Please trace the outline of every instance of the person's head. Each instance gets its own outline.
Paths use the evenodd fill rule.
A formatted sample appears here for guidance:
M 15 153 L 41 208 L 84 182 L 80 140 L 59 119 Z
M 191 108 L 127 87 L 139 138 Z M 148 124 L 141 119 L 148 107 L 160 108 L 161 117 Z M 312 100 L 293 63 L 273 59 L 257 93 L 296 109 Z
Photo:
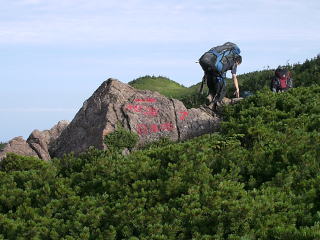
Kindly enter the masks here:
M 235 58 L 235 62 L 238 64 L 236 65 L 240 65 L 242 62 L 242 57 L 240 55 L 236 55 Z

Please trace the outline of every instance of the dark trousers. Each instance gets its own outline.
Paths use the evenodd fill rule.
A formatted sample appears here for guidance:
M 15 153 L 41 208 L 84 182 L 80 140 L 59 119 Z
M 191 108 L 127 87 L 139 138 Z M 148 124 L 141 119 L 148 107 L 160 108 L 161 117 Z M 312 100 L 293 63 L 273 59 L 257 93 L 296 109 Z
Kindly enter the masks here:
M 205 75 L 205 77 L 207 81 L 207 85 L 209 90 L 209 95 L 210 93 L 213 97 L 213 103 L 217 103 L 222 101 L 226 94 L 226 85 L 225 78 L 220 76 L 219 76 L 213 72 L 206 72 Z

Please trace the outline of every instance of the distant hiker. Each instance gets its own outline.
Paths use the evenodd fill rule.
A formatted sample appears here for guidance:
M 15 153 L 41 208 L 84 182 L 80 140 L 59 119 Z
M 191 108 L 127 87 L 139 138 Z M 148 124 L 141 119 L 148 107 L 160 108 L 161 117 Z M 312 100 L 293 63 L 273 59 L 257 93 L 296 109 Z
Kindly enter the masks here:
M 233 80 L 235 88 L 235 96 L 239 99 L 239 89 L 237 76 L 236 74 L 237 70 L 237 66 L 242 63 L 242 58 L 240 55 L 240 50 L 236 44 L 229 42 L 227 42 L 222 45 L 212 48 L 200 57 L 199 62 L 204 72 L 202 83 L 200 90 L 202 93 L 203 84 L 205 80 L 209 89 L 209 94 L 207 98 L 207 104 L 215 110 L 222 103 L 222 99 L 225 97 L 226 91 L 226 83 L 225 79 L 227 70 L 231 70 Z
M 275 76 L 271 79 L 271 83 L 270 85 L 271 91 L 276 92 L 283 92 L 288 90 L 293 87 L 293 79 L 291 78 L 291 74 L 289 70 L 284 68 L 278 67 L 275 71 Z

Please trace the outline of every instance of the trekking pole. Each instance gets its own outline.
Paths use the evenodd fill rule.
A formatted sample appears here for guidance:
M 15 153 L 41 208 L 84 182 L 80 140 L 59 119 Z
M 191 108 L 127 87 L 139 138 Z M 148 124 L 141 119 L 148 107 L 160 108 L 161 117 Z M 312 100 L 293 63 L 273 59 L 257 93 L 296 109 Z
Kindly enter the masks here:
M 199 95 L 202 95 L 203 93 L 203 88 L 206 77 L 205 74 L 202 79 L 201 85 L 199 91 Z

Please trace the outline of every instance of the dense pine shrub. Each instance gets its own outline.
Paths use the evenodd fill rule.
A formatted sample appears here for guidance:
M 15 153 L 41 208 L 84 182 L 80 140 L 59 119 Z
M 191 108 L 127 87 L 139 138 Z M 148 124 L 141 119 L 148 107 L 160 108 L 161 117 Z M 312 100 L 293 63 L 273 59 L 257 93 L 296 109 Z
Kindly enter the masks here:
M 275 94 L 269 91 L 259 92 L 236 105 L 225 107 L 224 120 L 220 133 L 206 135 L 184 142 L 172 143 L 164 139 L 159 142 L 125 156 L 116 151 L 101 151 L 93 148 L 78 156 L 72 154 L 47 162 L 30 157 L 23 157 L 10 154 L 0 165 L 0 239 L 235 239 L 320 239 L 320 233 L 320 105 L 320 86 L 294 88 L 285 93 Z
M 299 63 L 291 65 L 289 64 L 280 67 L 287 68 L 291 72 L 293 79 L 293 83 L 294 87 L 298 87 L 302 86 L 307 87 L 316 84 L 320 85 L 320 56 L 307 60 L 303 63 Z M 257 71 L 239 75 L 238 78 L 241 92 L 248 91 L 254 93 L 263 89 L 270 89 L 270 84 L 271 80 L 274 75 L 275 69 L 264 69 L 266 70 Z M 227 97 L 233 97 L 234 87 L 230 78 L 227 85 Z
M 0 151 L 4 149 L 6 145 L 6 143 L 0 142 Z
M 124 150 L 125 149 L 132 150 L 138 142 L 139 138 L 138 134 L 131 132 L 130 131 L 125 129 L 120 123 L 116 127 L 115 131 L 105 136 L 104 142 L 106 145 L 109 151 L 114 152 L 120 152 Z

